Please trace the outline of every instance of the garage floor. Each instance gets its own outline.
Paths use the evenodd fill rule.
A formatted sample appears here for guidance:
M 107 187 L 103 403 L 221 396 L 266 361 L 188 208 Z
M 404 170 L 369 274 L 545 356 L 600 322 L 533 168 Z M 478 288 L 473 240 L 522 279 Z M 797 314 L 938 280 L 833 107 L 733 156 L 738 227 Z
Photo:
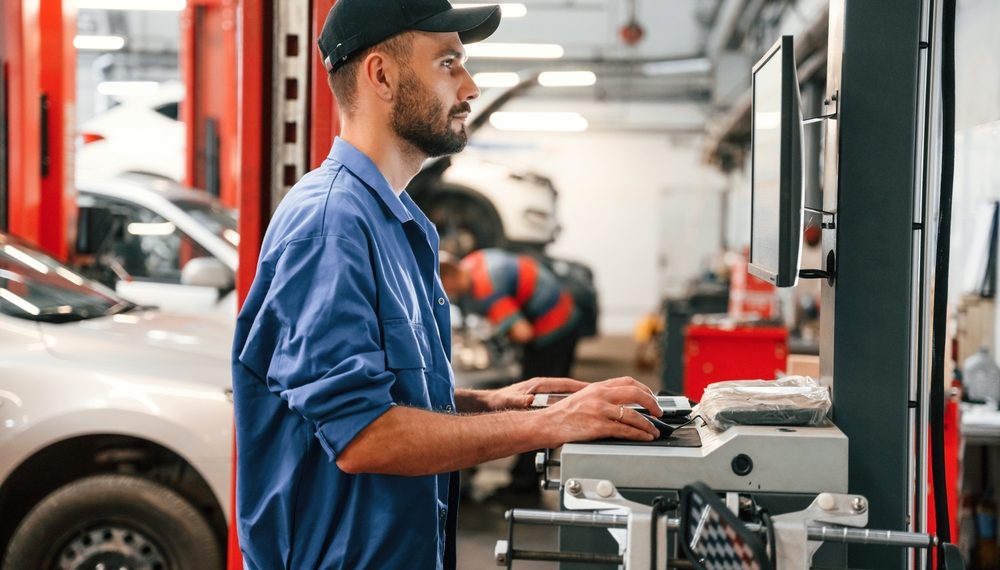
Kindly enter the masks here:
M 463 501 L 459 517 L 458 566 L 460 570 L 484 570 L 497 568 L 493 558 L 496 541 L 507 537 L 507 527 L 503 513 L 510 508 L 530 508 L 555 510 L 559 507 L 556 491 L 543 492 L 541 498 L 509 496 L 501 500 L 487 497 L 493 489 L 507 483 L 507 469 L 514 459 L 509 458 L 484 465 L 471 477 L 471 497 Z M 633 365 L 636 347 L 631 338 L 623 336 L 609 336 L 584 341 L 579 345 L 574 375 L 580 380 L 599 380 L 617 376 L 630 375 L 657 391 L 660 383 L 658 375 L 653 371 L 639 371 Z M 515 533 L 515 544 L 519 549 L 556 550 L 556 531 L 554 527 L 534 526 L 517 526 Z M 557 569 L 557 563 L 539 562 L 515 562 L 514 567 L 518 570 Z

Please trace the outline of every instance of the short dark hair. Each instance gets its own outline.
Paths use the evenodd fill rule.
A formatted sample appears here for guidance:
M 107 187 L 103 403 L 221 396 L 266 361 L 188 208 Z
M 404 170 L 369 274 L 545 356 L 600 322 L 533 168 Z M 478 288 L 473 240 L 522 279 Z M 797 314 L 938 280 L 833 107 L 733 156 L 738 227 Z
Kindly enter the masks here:
M 391 37 L 352 56 L 333 72 L 328 73 L 327 80 L 340 108 L 349 113 L 353 112 L 357 98 L 357 74 L 361 63 L 372 53 L 376 51 L 385 52 L 405 65 L 408 60 L 412 39 L 411 32 L 407 31 Z

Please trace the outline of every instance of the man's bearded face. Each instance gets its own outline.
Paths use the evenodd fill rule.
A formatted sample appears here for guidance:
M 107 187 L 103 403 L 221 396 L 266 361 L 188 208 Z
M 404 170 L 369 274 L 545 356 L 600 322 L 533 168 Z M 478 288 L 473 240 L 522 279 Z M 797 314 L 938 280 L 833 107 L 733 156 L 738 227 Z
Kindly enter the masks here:
M 452 121 L 456 115 L 469 112 L 471 108 L 466 101 L 448 109 L 431 90 L 427 89 L 409 66 L 404 65 L 401 69 L 400 81 L 391 117 L 391 126 L 397 135 L 414 146 L 429 158 L 459 153 L 468 143 L 468 136 L 463 123 L 457 131 L 451 128 Z

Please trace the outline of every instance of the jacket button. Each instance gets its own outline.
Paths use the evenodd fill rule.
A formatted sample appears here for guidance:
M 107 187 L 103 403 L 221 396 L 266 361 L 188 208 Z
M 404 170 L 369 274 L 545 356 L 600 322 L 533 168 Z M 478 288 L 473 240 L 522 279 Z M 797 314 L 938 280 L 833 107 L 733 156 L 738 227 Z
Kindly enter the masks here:
M 438 304 L 442 306 L 446 304 L 446 301 L 444 297 L 440 297 L 438 300 Z
M 446 411 L 451 412 L 453 408 L 451 408 L 453 407 L 449 404 L 444 407 L 444 408 Z

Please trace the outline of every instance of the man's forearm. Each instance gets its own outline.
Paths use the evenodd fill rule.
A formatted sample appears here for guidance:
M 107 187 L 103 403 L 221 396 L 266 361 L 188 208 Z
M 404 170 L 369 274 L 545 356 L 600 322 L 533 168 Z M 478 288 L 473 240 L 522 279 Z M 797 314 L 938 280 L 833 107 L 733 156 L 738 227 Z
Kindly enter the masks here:
M 335 460 L 341 469 L 350 473 L 375 473 L 408 476 L 416 476 L 453 471 L 473 466 L 486 461 L 555 445 L 545 429 L 543 413 L 535 411 L 511 411 L 469 416 L 453 415 L 397 406 L 388 411 L 363 430 Z

